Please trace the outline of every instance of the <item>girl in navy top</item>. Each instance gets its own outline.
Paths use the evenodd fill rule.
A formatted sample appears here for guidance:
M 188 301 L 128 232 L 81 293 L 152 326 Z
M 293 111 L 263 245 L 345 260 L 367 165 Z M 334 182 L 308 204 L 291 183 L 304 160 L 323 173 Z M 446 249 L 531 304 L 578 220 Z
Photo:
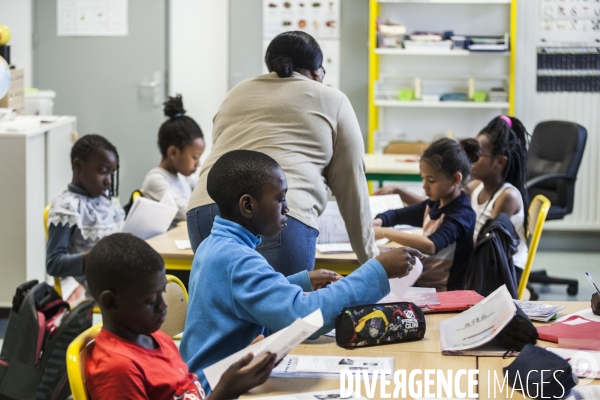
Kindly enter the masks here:
M 376 216 L 373 225 L 377 239 L 386 238 L 390 240 L 419 250 L 429 256 L 422 260 L 423 272 L 417 282 L 418 287 L 435 287 L 438 291 L 462 289 L 464 276 L 473 247 L 473 234 L 476 216 L 471 206 L 469 197 L 465 192 L 466 186 L 465 181 L 471 173 L 471 164 L 478 160 L 480 148 L 479 143 L 474 139 L 466 139 L 459 144 L 452 139 L 444 138 L 433 142 L 423 154 L 420 161 L 420 171 L 423 181 L 423 187 L 428 199 L 397 210 L 391 210 Z M 391 228 L 398 224 L 406 224 L 423 227 L 423 235 L 415 235 L 408 232 L 398 231 Z

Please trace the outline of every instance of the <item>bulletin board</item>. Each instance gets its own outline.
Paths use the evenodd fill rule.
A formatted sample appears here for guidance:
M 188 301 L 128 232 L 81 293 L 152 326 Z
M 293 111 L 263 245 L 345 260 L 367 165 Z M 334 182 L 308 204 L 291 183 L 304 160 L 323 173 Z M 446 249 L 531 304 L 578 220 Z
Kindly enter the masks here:
M 540 34 L 541 42 L 546 44 L 553 45 L 575 44 L 580 45 L 600 45 L 600 0 L 540 0 Z
M 263 56 L 269 44 L 274 37 L 283 32 L 296 30 L 308 33 L 318 41 L 324 55 L 323 66 L 327 72 L 323 83 L 339 90 L 340 62 L 340 0 L 317 1 L 295 0 L 263 0 Z M 265 65 L 262 72 L 268 72 Z

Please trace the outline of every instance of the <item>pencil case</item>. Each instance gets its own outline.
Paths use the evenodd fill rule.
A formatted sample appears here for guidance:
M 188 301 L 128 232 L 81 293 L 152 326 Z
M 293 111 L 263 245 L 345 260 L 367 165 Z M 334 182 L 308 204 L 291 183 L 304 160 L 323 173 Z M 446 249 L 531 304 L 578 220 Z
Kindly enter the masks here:
M 346 348 L 362 347 L 382 345 L 423 339 L 426 329 L 426 324 L 423 312 L 418 306 L 410 302 L 395 302 L 397 303 L 375 304 L 344 308 L 336 319 L 336 341 L 338 346 Z

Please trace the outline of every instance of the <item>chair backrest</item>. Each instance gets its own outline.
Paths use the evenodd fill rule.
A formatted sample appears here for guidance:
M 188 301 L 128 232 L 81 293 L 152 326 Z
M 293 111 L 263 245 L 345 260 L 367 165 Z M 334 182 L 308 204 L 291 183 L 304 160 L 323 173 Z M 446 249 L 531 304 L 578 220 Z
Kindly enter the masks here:
M 176 277 L 171 275 L 167 275 L 167 283 L 165 297 L 168 306 L 166 318 L 160 329 L 172 338 L 177 338 L 177 335 L 183 332 L 185 324 L 188 299 L 187 291 L 183 283 Z
M 543 227 L 551 205 L 551 203 L 547 198 L 542 195 L 538 195 L 531 201 L 528 212 L 528 221 L 529 231 L 527 235 L 529 238 L 529 244 L 528 255 L 517 291 L 518 299 L 521 300 L 526 287 L 539 242 L 542 233 Z
M 66 363 L 69 382 L 73 398 L 73 400 L 88 400 L 87 390 L 85 384 L 85 365 L 88 354 L 93 350 L 93 341 L 98 335 L 102 327 L 102 323 L 93 326 L 82 333 L 72 341 L 67 350 L 67 359 Z
M 528 172 L 528 180 L 547 174 L 566 174 L 575 178 L 581 163 L 587 137 L 587 132 L 585 128 L 575 123 L 566 121 L 545 121 L 539 123 L 534 129 L 529 147 L 527 164 Z M 548 219 L 558 219 L 572 212 L 573 205 L 575 180 L 554 179 L 539 183 L 528 189 L 530 199 L 539 194 L 543 195 L 552 202 L 552 210 Z
M 138 197 L 143 196 L 143 190 L 141 189 L 137 189 L 132 192 L 129 201 L 123 208 L 126 214 L 127 216 L 134 202 Z
M 407 154 L 414 155 L 412 154 L 422 155 L 425 150 L 426 150 L 430 143 L 420 142 L 391 142 L 384 150 L 384 154 Z
M 48 239 L 49 234 L 48 217 L 51 205 L 49 204 L 44 208 L 43 217 L 43 222 L 46 238 L 47 241 Z M 59 277 L 53 277 L 54 283 L 54 288 L 58 294 L 62 297 L 62 292 L 61 281 Z

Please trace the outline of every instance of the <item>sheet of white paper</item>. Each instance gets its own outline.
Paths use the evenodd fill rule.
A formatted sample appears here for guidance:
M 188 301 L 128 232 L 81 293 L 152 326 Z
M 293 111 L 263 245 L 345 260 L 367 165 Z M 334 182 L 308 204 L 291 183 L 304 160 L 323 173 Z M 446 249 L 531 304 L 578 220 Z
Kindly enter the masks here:
M 190 240 L 174 240 L 177 249 L 182 250 L 191 249 L 191 245 Z
M 546 347 L 547 350 L 556 354 L 568 361 L 571 365 L 573 369 L 573 373 L 577 374 L 578 377 L 594 379 L 600 379 L 600 372 L 598 372 L 598 368 L 600 365 L 600 351 L 582 350 L 563 348 L 558 348 Z M 573 365 L 572 360 L 576 358 L 584 362 L 578 362 Z M 596 373 L 592 377 L 592 368 L 596 369 Z M 595 360 L 596 365 L 592 367 L 593 362 L 592 359 Z
M 497 335 L 512 319 L 516 312 L 516 307 L 513 302 L 512 298 L 505 285 L 503 285 L 479 303 L 456 316 L 443 321 L 439 324 L 440 344 L 443 353 L 471 349 L 484 345 L 494 339 Z
M 349 243 L 349 238 L 346 229 L 344 221 L 340 213 L 337 201 L 328 202 L 326 209 L 319 218 L 319 236 L 317 240 L 317 244 L 344 243 Z M 384 195 L 382 196 L 370 196 L 369 199 L 371 214 L 373 218 L 378 214 L 393 209 L 398 209 L 403 207 L 403 203 L 398 195 Z
M 166 191 L 162 197 L 160 201 L 160 203 L 168 206 L 177 208 L 177 205 L 172 195 L 169 191 Z
M 390 287 L 390 293 L 378 303 L 388 303 L 404 301 L 411 301 L 420 306 L 427 304 L 439 304 L 439 299 L 437 299 L 437 295 L 435 295 L 435 303 L 430 303 L 420 304 L 412 300 L 407 300 L 410 298 L 411 294 L 416 296 L 419 290 L 424 290 L 430 293 L 432 289 L 428 288 L 414 288 L 412 287 L 421 275 L 423 270 L 423 266 L 420 260 L 418 258 L 415 264 L 409 274 L 409 275 L 402 278 L 389 279 Z M 435 294 L 435 289 L 433 289 L 433 293 Z M 415 300 L 419 300 L 416 297 Z
M 297 320 L 289 326 L 255 344 L 251 345 L 236 353 L 208 367 L 203 371 L 211 387 L 214 389 L 218 383 L 222 375 L 230 366 L 249 353 L 253 353 L 256 359 L 260 358 L 263 354 L 269 352 L 277 354 L 277 360 L 281 359 L 291 350 L 314 333 L 323 326 L 323 317 L 320 309 L 305 317 Z
M 329 391 L 324 391 L 301 393 L 267 397 L 253 398 L 253 400 L 310 400 L 333 399 L 342 399 L 339 390 L 327 390 Z M 346 400 L 366 400 L 365 398 L 356 394 L 357 393 L 352 392 L 351 396 L 343 398 Z
M 128 0 L 93 1 L 87 0 L 57 0 L 57 36 L 128 36 Z
M 573 320 L 564 322 L 563 323 L 567 325 L 579 325 L 591 322 L 591 321 L 582 318 L 578 318 Z
M 319 356 L 297 355 L 286 355 L 279 365 L 272 370 L 271 377 L 298 378 L 312 378 L 339 379 L 341 370 L 348 370 L 353 371 L 362 370 L 366 371 L 370 375 L 376 370 L 388 369 L 392 374 L 394 370 L 394 357 L 364 357 L 342 356 Z M 386 376 L 393 377 L 390 374 Z
M 320 244 L 316 244 L 316 248 L 320 253 L 325 254 L 333 254 L 348 253 L 352 253 L 353 251 L 350 243 L 324 243 Z M 384 238 L 385 239 L 380 239 L 375 241 L 377 246 L 382 246 L 390 242 L 389 240 Z
M 586 319 L 591 321 L 600 322 L 600 316 L 594 314 L 591 308 L 587 308 L 587 309 L 582 310 L 575 313 L 564 316 L 557 319 L 556 322 L 560 322 L 565 320 L 573 316 L 578 316 Z
M 174 207 L 146 198 L 140 196 L 135 200 L 125 221 L 122 232 L 126 233 L 130 233 L 140 238 L 145 240 L 162 233 L 166 232 L 170 226 L 179 208 Z

